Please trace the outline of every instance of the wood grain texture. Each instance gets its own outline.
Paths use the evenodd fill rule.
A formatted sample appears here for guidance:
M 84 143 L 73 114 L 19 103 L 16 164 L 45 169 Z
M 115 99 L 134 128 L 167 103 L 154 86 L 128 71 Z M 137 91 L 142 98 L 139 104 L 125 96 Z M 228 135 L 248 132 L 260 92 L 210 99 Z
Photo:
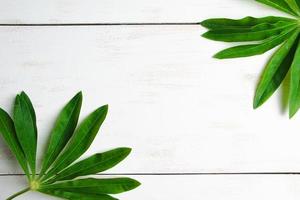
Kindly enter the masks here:
M 126 199 L 137 200 L 142 198 L 145 199 L 157 200 L 164 199 L 182 199 L 197 200 L 201 199 L 210 200 L 222 199 L 227 200 L 238 200 L 242 199 L 249 200 L 257 199 L 290 200 L 297 200 L 300 196 L 300 191 L 299 187 L 300 181 L 300 176 L 132 176 L 142 182 L 141 186 L 135 190 L 121 195 L 115 195 L 120 199 Z M 0 181 L 1 189 L 0 198 L 4 199 L 13 193 L 26 187 L 24 183 L 23 177 L 13 177 L 0 177 Z M 31 192 L 16 199 L 47 200 L 57 199 L 39 193 Z
M 108 172 L 115 173 L 161 173 L 184 172 L 257 172 L 300 171 L 299 124 L 299 115 L 292 120 L 288 120 L 285 107 L 281 105 L 287 95 L 285 87 L 260 109 L 254 112 L 252 108 L 252 101 L 257 80 L 269 54 L 251 58 L 221 61 L 210 58 L 214 52 L 226 45 L 201 39 L 200 34 L 204 30 L 197 26 L 101 26 L 97 27 L 0 27 L 0 41 L 3 48 L 0 49 L 0 106 L 11 111 L 14 95 L 23 89 L 29 94 L 36 108 L 39 133 L 39 154 L 44 147 L 51 125 L 62 106 L 79 90 L 83 90 L 84 98 L 82 117 L 86 115 L 97 107 L 106 103 L 110 105 L 109 115 L 93 145 L 86 155 L 120 146 L 128 146 L 134 149 L 132 155 L 118 167 Z M 7 160 L 8 152 L 1 140 L 0 173 L 18 173 L 19 169 L 13 159 Z
M 171 23 L 194 22 L 198 22 L 204 19 L 214 17 L 242 17 L 246 14 L 250 15 L 259 16 L 279 14 L 280 12 L 257 3 L 253 1 L 245 0 L 212 0 L 208 1 L 198 0 L 163 0 L 165 1 L 157 0 L 148 1 L 146 0 L 129 0 L 125 1 L 115 0 L 88 0 L 84 1 L 76 0 L 56 0 L 48 1 L 30 0 L 26 1 L 20 0 L 2 0 L 0 3 L 0 23 L 11 23 L 15 24 L 30 23 L 146 23 Z

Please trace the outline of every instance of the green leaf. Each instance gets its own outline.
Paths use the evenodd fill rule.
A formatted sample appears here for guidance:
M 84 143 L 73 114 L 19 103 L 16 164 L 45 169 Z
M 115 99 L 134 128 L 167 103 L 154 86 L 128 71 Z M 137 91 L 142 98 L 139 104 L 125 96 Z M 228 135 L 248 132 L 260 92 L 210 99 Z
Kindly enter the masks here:
M 55 184 L 49 185 L 45 185 L 41 186 L 42 191 L 43 190 L 56 189 L 63 189 L 64 191 L 89 193 L 90 194 L 116 194 L 128 191 L 134 189 L 140 185 L 140 183 L 134 179 L 126 178 L 101 179 L 88 178 L 86 179 L 81 179 L 70 181 L 63 182 Z
M 299 16 L 299 8 L 297 2 L 294 0 L 285 0 L 285 1 L 293 11 L 295 13 Z
M 258 25 L 263 24 L 274 24 L 278 22 L 294 23 L 297 22 L 295 19 L 286 18 L 282 17 L 277 17 L 271 16 L 260 18 L 258 18 L 250 17 L 249 16 L 241 19 L 237 19 L 217 18 L 209 19 L 205 20 L 200 23 L 202 26 L 211 30 L 233 29 L 236 29 L 251 28 Z
M 286 2 L 285 0 L 256 0 L 256 1 L 272 7 L 276 9 L 280 10 L 294 16 L 297 16 L 297 13 L 294 12 Z
M 298 7 L 299 9 L 300 7 L 300 1 L 297 0 L 296 2 Z
M 51 189 L 47 190 L 40 189 L 39 192 L 40 192 L 54 196 L 59 197 L 66 199 L 73 200 L 110 200 L 119 200 L 115 198 L 114 198 L 109 195 L 105 194 L 98 194 L 98 195 L 86 193 L 71 192 L 62 190 L 55 190 Z
M 296 114 L 300 107 L 300 42 L 298 41 L 299 44 L 298 45 L 294 58 L 291 68 L 291 76 L 290 85 L 289 104 L 289 110 L 290 118 L 291 118 Z
M 81 92 L 74 96 L 61 111 L 51 132 L 51 136 L 49 142 L 42 165 L 41 176 L 35 179 L 36 173 L 36 158 L 37 136 L 36 115 L 32 104 L 28 96 L 24 92 L 16 96 L 14 108 L 14 122 L 4 110 L 0 108 L 0 133 L 20 164 L 29 180 L 28 186 L 24 189 L 10 196 L 6 199 L 13 199 L 29 191 L 37 191 L 54 196 L 66 199 L 76 200 L 118 200 L 107 194 L 117 194 L 131 190 L 141 185 L 138 181 L 128 178 L 102 179 L 96 179 L 92 178 L 72 180 L 76 177 L 90 175 L 112 168 L 128 156 L 131 151 L 131 148 L 119 148 L 102 153 L 98 153 L 85 159 L 72 164 L 75 161 L 88 149 L 93 141 L 106 117 L 108 109 L 107 105 L 101 107 L 97 109 L 83 120 L 81 124 L 76 128 L 80 112 L 82 101 L 82 96 Z
M 262 105 L 275 91 L 280 85 L 281 83 L 284 79 L 292 63 L 297 44 L 295 42 L 298 37 L 299 33 L 297 29 L 293 34 L 277 51 L 272 57 L 266 67 L 264 71 L 261 79 L 257 88 L 255 97 L 254 102 L 254 108 L 256 108 Z
M 22 91 L 21 95 L 17 95 L 15 102 L 14 113 L 14 118 L 16 133 L 18 140 L 20 143 L 30 167 L 33 177 L 35 176 L 36 170 L 36 159 L 37 139 L 37 135 L 36 118 L 34 110 L 31 102 L 27 95 L 23 92 Z
M 293 28 L 283 32 L 279 35 L 275 36 L 263 41 L 262 43 L 257 44 L 243 45 L 230 48 L 224 50 L 216 54 L 214 57 L 220 59 L 236 58 L 241 57 L 245 57 L 263 54 L 264 53 L 280 44 L 288 38 L 292 33 L 292 32 L 295 28 L 296 27 Z
M 205 38 L 217 41 L 234 42 L 256 41 L 263 40 L 273 36 L 279 34 L 285 29 L 292 26 L 295 26 L 295 24 L 288 23 L 279 21 L 275 24 L 267 24 L 269 23 L 260 24 L 251 28 L 235 29 L 223 29 L 213 30 L 209 31 L 202 35 Z
M 51 180 L 50 181 L 50 182 L 73 179 L 77 177 L 87 175 L 99 173 L 109 169 L 113 167 L 119 163 L 127 157 L 131 151 L 131 149 L 129 148 L 118 148 L 113 150 L 102 153 L 96 154 L 75 164 L 74 164 L 61 172 Z
M 217 18 L 204 20 L 200 24 L 210 30 L 202 35 L 205 38 L 217 41 L 232 42 L 245 42 L 250 41 L 251 43 L 244 45 L 235 46 L 218 52 L 214 57 L 221 59 L 235 58 L 252 56 L 256 55 L 260 55 L 283 43 L 282 47 L 277 51 L 269 62 L 265 70 L 263 75 L 272 77 L 263 77 L 257 89 L 253 105 L 256 108 L 263 104 L 275 91 L 280 85 L 292 64 L 297 45 L 290 44 L 290 42 L 297 37 L 295 31 L 299 32 L 300 6 L 300 0 L 256 0 L 256 1 L 267 5 L 287 13 L 293 15 L 295 19 L 271 16 L 259 18 L 247 17 L 240 19 Z M 300 92 L 297 91 L 300 84 L 300 71 L 297 66 L 300 64 L 297 59 L 300 58 L 300 53 L 297 53 L 292 69 L 294 71 L 292 79 L 293 88 L 290 89 L 289 100 L 290 117 L 292 117 L 298 110 L 300 106 Z
M 42 167 L 40 174 L 43 175 L 49 168 L 63 149 L 73 134 L 75 129 L 77 125 L 81 107 L 82 103 L 82 94 L 80 91 L 77 95 L 72 98 L 62 110 L 59 115 L 57 119 L 53 129 L 52 128 L 51 135 L 49 145 L 44 157 Z
M 48 173 L 44 176 L 42 180 L 46 180 L 55 174 L 58 173 L 81 156 L 89 147 L 93 141 L 100 127 L 105 119 L 108 110 L 108 106 L 106 105 L 99 108 L 87 117 L 80 125 L 78 129 L 77 129 L 64 150 L 59 156 Z
M 28 179 L 29 181 L 30 179 L 30 175 L 27 161 L 26 161 L 24 153 L 17 138 L 17 136 L 15 130 L 14 123 L 10 116 L 2 109 L 0 107 L 0 132 L 6 143 L 9 147 L 13 154 L 14 154 L 20 165 L 24 171 Z

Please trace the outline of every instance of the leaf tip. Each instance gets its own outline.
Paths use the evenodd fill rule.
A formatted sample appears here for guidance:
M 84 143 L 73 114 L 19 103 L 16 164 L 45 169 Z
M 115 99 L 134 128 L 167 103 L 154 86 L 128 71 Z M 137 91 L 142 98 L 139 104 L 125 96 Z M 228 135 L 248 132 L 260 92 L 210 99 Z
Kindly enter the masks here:
M 107 112 L 109 108 L 109 105 L 107 104 L 105 105 L 103 105 L 102 108 L 103 109 Z
M 21 91 L 20 95 L 22 96 L 26 95 L 27 96 L 25 92 L 26 91 Z
M 210 39 L 208 36 L 208 32 L 206 32 L 202 34 L 201 37 L 208 39 Z
M 201 25 L 201 26 L 206 28 L 206 25 L 208 20 L 204 20 L 198 23 Z
M 73 98 L 82 100 L 83 96 L 83 95 L 82 91 L 79 91 L 75 96 L 75 97 Z
M 142 183 L 134 179 L 128 178 L 131 182 L 131 186 L 130 190 L 132 190 L 140 186 L 141 184 Z
M 256 110 L 259 106 L 257 103 L 253 103 L 253 109 Z
M 136 180 L 135 179 L 136 188 L 140 186 L 141 186 L 141 182 L 140 182 Z
M 225 58 L 222 54 L 222 52 L 220 52 L 216 54 L 212 57 L 214 58 L 219 59 L 224 59 Z
M 123 151 L 126 157 L 132 152 L 132 148 L 126 147 L 124 147 L 120 149 L 124 150 Z
M 77 94 L 77 95 L 82 96 L 83 94 L 82 90 L 81 92 L 80 90 Z
M 299 110 L 290 106 L 289 113 L 289 119 L 292 119 L 298 111 Z
M 20 103 L 20 95 L 18 93 L 15 98 L 15 105 L 16 105 Z
M 28 95 L 23 91 L 20 93 L 20 98 L 24 99 L 26 101 L 30 101 L 30 99 Z
M 253 102 L 253 109 L 256 109 L 260 107 L 263 103 L 261 100 L 260 96 L 258 95 L 258 91 L 256 91 L 255 96 Z

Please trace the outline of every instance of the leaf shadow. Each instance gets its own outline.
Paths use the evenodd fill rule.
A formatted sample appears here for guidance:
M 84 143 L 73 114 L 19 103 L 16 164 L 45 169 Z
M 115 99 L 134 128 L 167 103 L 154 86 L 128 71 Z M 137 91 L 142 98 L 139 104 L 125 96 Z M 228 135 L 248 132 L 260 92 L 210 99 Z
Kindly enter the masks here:
M 16 173 L 18 173 L 20 169 L 19 165 L 15 157 L 11 151 L 2 138 L 0 140 L 0 148 L 1 160 L 7 160 L 7 165 L 8 169 L 11 169 L 11 172 Z
M 280 102 L 280 111 L 282 115 L 286 114 L 288 110 L 289 97 L 290 87 L 290 81 L 289 81 L 291 77 L 290 70 L 289 71 L 282 83 L 279 89 L 280 96 L 279 94 Z
M 275 95 L 279 95 L 276 97 L 279 98 L 278 102 L 279 110 L 280 108 L 280 113 L 281 115 L 285 115 L 288 111 L 289 98 L 290 84 L 290 75 L 291 77 L 290 70 L 289 70 L 286 76 L 279 87 L 270 98 L 274 98 Z M 268 63 L 272 57 L 279 47 L 276 47 L 270 51 L 270 54 L 266 60 L 261 70 L 259 77 L 256 82 L 255 90 L 257 90 L 259 83 L 261 80 L 265 69 Z M 254 91 L 254 95 L 255 97 L 255 93 Z M 254 101 L 254 96 L 253 99 Z

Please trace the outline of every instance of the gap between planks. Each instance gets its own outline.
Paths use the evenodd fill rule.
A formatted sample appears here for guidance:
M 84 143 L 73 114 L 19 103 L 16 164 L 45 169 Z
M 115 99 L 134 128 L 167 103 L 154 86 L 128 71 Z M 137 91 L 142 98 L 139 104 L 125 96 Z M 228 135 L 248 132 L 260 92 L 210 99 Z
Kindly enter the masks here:
M 174 26 L 183 25 L 198 25 L 201 23 L 193 22 L 174 23 L 170 23 L 166 22 L 168 23 L 36 23 L 30 24 L 32 23 L 24 24 L 0 24 L 0 26 L 138 26 L 157 26 L 164 25 L 169 26 L 176 25 Z
M 123 176 L 121 175 L 128 176 L 173 176 L 211 176 L 209 175 L 218 176 L 233 176 L 238 175 L 236 176 L 245 175 L 300 175 L 300 172 L 235 172 L 231 172 L 227 173 L 106 173 L 96 174 L 96 176 Z M 0 174 L 0 177 L 9 176 L 25 176 L 25 174 L 19 174 L 15 173 L 17 174 Z

